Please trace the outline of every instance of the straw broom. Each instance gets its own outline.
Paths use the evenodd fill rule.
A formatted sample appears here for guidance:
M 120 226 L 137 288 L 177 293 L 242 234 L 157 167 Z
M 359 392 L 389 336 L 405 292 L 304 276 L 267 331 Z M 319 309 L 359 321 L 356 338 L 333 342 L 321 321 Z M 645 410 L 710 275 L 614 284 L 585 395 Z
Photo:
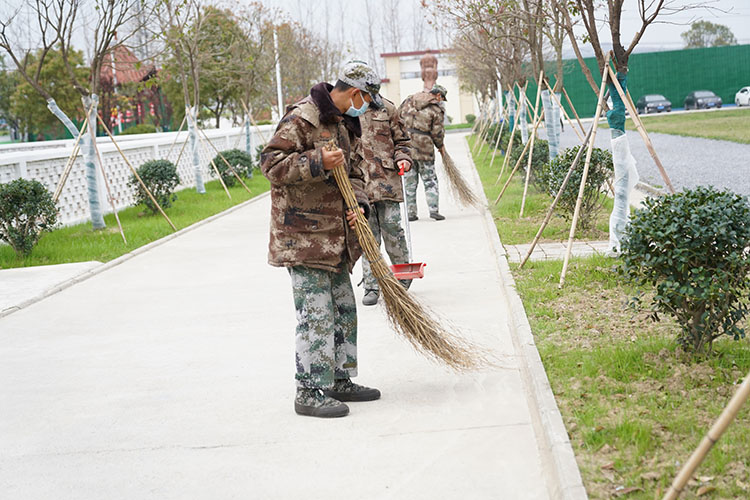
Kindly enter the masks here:
M 356 214 L 355 225 L 355 232 L 364 254 L 370 263 L 372 272 L 378 282 L 384 301 L 389 322 L 396 331 L 408 340 L 417 351 L 434 361 L 442 362 L 457 371 L 461 371 L 475 369 L 489 364 L 486 352 L 447 330 L 436 321 L 425 307 L 415 300 L 395 277 L 385 262 L 367 221 L 361 212 L 352 187 L 343 164 L 332 170 L 336 182 L 345 202 L 346 208 Z M 338 149 L 333 139 L 325 148 L 330 151 Z
M 439 150 L 442 156 L 444 169 L 452 192 L 458 201 L 465 206 L 473 206 L 481 209 L 483 205 L 479 198 L 475 195 L 458 169 L 454 161 L 450 156 L 444 147 Z

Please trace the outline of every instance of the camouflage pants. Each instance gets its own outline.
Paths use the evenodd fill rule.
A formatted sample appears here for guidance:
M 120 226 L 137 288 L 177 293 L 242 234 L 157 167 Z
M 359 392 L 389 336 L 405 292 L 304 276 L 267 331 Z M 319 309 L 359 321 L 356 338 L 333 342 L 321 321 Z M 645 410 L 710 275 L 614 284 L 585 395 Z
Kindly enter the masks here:
M 434 162 L 414 161 L 410 170 L 405 173 L 405 198 L 407 202 L 408 212 L 410 216 L 417 216 L 416 194 L 419 178 L 420 176 L 423 182 L 428 206 L 431 213 L 439 211 L 439 187 Z
M 392 201 L 380 201 L 372 203 L 368 222 L 378 244 L 383 240 L 386 251 L 392 264 L 402 264 L 408 261 L 408 250 L 404 230 L 401 223 L 400 203 Z M 369 261 L 363 257 L 363 270 L 364 286 L 366 290 L 379 290 L 376 278 L 372 274 Z
M 337 379 L 357 376 L 357 357 L 356 353 L 357 327 L 356 304 L 349 275 L 344 264 L 339 272 L 333 272 L 301 266 L 290 267 L 289 272 L 292 280 L 293 294 L 298 324 L 296 328 L 296 379 L 298 387 L 313 388 L 330 388 Z

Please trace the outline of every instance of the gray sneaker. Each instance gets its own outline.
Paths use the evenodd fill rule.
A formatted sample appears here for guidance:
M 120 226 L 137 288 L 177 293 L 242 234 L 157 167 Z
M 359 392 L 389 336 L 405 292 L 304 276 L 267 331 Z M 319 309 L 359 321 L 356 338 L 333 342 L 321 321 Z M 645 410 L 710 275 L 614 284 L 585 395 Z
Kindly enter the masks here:
M 430 215 L 431 218 L 437 221 L 440 221 L 445 220 L 445 217 L 438 212 L 431 212 Z
M 380 398 L 381 394 L 378 389 L 362 386 L 354 383 L 349 379 L 339 379 L 335 381 L 333 388 L 324 390 L 324 394 L 339 401 L 357 402 L 370 401 L 376 400 Z
M 325 395 L 323 390 L 317 389 L 297 388 L 294 406 L 297 414 L 301 415 L 326 418 L 342 417 L 348 415 L 349 411 L 348 406 L 335 399 Z
M 367 306 L 371 306 L 377 304 L 379 296 L 379 291 L 375 290 L 367 289 L 364 296 L 362 301 L 363 305 Z

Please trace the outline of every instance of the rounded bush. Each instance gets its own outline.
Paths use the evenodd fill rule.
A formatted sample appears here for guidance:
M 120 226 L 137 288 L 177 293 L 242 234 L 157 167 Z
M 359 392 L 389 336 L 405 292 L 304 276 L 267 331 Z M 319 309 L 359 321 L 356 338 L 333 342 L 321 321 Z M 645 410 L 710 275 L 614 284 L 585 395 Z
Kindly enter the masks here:
M 156 133 L 157 131 L 155 126 L 151 124 L 139 124 L 128 128 L 123 131 L 120 135 L 130 135 L 139 134 Z
M 745 198 L 729 191 L 720 191 L 710 187 L 699 187 L 663 197 L 646 199 L 643 209 L 636 210 L 626 230 L 621 247 L 622 262 L 618 271 L 630 281 L 641 287 L 656 288 L 651 303 L 652 319 L 659 320 L 659 312 L 672 316 L 680 326 L 678 341 L 686 351 L 698 354 L 710 352 L 714 340 L 725 333 L 738 340 L 746 334 L 738 325 L 748 313 L 750 289 L 750 202 Z M 633 298 L 634 305 L 640 305 L 642 297 Z
M 466 123 L 472 124 L 473 125 L 476 119 L 476 116 L 473 114 L 466 114 L 465 117 Z
M 171 162 L 167 160 L 151 160 L 138 167 L 137 171 L 144 183 L 163 209 L 170 207 L 173 201 L 177 200 L 177 196 L 174 192 L 175 188 L 181 183 L 175 165 Z M 132 174 L 128 184 L 134 191 L 135 201 L 135 205 L 143 204 L 155 214 L 158 213 L 158 207 L 153 202 L 134 175 Z
M 592 154 L 577 227 L 583 230 L 588 229 L 594 223 L 606 197 L 606 191 L 602 189 L 607 179 L 611 177 L 614 171 L 613 159 L 610 151 L 594 148 Z M 546 193 L 554 197 L 559 191 L 563 181 L 581 146 L 577 146 L 565 150 L 552 160 L 546 163 L 538 172 L 538 183 Z M 575 209 L 581 182 L 585 160 L 585 151 L 584 151 L 565 188 L 558 203 L 557 208 L 567 220 L 572 219 Z
M 29 256 L 44 231 L 50 231 L 57 222 L 57 210 L 51 194 L 41 183 L 35 180 L 17 179 L 5 184 L 0 184 L 0 240 L 9 244 L 19 257 Z
M 232 149 L 221 152 L 221 154 L 214 157 L 213 161 L 225 184 L 229 187 L 235 185 L 237 179 L 228 167 L 221 155 L 222 155 L 237 173 L 238 175 L 242 175 L 248 178 L 252 178 L 253 162 L 252 156 L 241 150 L 237 149 Z M 210 170 L 213 174 L 213 169 Z

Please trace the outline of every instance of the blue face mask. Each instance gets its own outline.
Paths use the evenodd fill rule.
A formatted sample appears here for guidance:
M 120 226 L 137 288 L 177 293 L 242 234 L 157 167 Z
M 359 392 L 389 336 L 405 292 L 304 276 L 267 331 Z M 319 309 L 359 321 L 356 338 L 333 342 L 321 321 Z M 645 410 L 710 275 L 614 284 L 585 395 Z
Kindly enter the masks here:
M 363 104 L 360 108 L 355 108 L 353 103 L 353 99 L 350 99 L 350 107 L 345 114 L 352 117 L 359 117 L 367 111 L 368 107 L 368 103 L 362 96 Z

